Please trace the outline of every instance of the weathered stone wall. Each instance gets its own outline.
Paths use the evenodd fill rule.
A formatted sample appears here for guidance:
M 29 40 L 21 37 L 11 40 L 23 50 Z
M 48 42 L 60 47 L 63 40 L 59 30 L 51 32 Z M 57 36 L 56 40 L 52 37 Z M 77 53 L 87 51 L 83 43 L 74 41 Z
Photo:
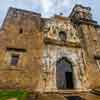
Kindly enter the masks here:
M 100 79 L 99 81 L 100 74 L 96 60 L 94 59 L 94 55 L 99 48 L 99 29 L 95 28 L 94 24 L 86 23 L 79 23 L 77 24 L 73 22 L 72 17 L 74 20 L 74 15 L 73 16 L 69 18 L 60 16 L 56 16 L 52 18 L 48 19 L 45 19 L 41 18 L 40 14 L 34 13 L 35 12 L 26 11 L 14 8 L 10 8 L 2 26 L 2 30 L 0 32 L 0 88 L 24 88 L 29 90 L 48 91 L 53 91 L 57 90 L 56 81 L 56 63 L 60 58 L 65 57 L 72 63 L 74 72 L 74 79 L 75 89 L 80 90 L 85 90 L 100 86 Z M 18 63 L 16 66 L 12 66 L 11 63 L 11 56 L 13 53 L 17 53 L 20 55 Z M 64 41 L 62 41 L 59 32 L 65 32 L 66 37 Z
M 74 27 L 69 18 L 66 19 L 58 16 L 50 20 L 45 22 L 44 30 L 45 38 L 49 39 L 49 42 L 46 43 L 44 47 L 44 57 L 43 62 L 45 66 L 44 70 L 47 71 L 46 80 L 44 82 L 47 91 L 48 90 L 53 90 L 57 89 L 56 82 L 56 70 L 57 66 L 56 65 L 58 60 L 64 57 L 65 57 L 71 61 L 73 68 L 74 74 L 73 72 L 74 80 L 74 88 L 80 90 L 85 90 L 89 85 L 87 77 L 86 67 L 85 62 L 85 50 L 80 47 L 76 47 L 71 45 L 72 43 L 81 45 L 80 42 L 80 40 L 78 34 L 80 34 Z M 59 36 L 59 32 L 62 31 L 66 32 L 66 38 L 65 42 L 61 41 Z M 64 44 L 70 44 L 65 46 Z M 57 42 L 58 44 L 55 43 Z M 54 32 L 55 30 L 55 34 Z
M 100 38 L 99 40 L 100 34 L 100 27 L 96 28 L 97 33 L 96 31 L 96 34 L 97 37 L 96 44 L 97 42 L 96 47 L 96 51 L 99 52 L 100 52 Z
M 81 24 L 80 27 L 82 33 L 81 33 L 83 36 L 83 41 L 80 43 L 82 44 L 84 49 L 86 53 L 86 58 L 85 58 L 87 66 L 88 78 L 90 84 L 90 88 L 95 87 L 100 85 L 100 80 L 98 78 L 100 75 L 100 70 L 98 69 L 99 65 L 98 67 L 96 60 L 94 56 L 96 53 L 97 39 L 96 30 L 94 26 L 85 24 Z M 96 83 L 94 82 L 97 81 Z
M 71 16 L 70 16 L 72 21 L 75 25 L 75 26 L 77 29 L 79 34 L 81 47 L 85 52 L 85 59 L 88 76 L 88 80 L 90 85 L 90 88 L 92 88 L 100 86 L 100 81 L 98 77 L 100 77 L 100 70 L 98 65 L 100 64 L 97 64 L 97 57 L 99 61 L 99 52 L 100 54 L 99 50 L 100 46 L 99 48 L 99 43 L 98 34 L 97 36 L 98 32 L 97 28 L 99 25 L 98 26 L 97 22 L 92 19 L 92 14 L 91 17 L 88 14 L 86 18 L 85 15 L 82 19 L 81 17 L 83 16 L 79 14 L 80 13 L 84 12 L 82 11 L 85 10 L 89 11 L 90 15 L 91 14 L 91 9 L 88 7 L 84 7 L 80 5 L 79 6 L 75 6 L 72 13 L 71 12 Z M 77 20 L 77 15 L 80 18 L 78 19 Z M 90 18 L 87 19 L 87 17 L 88 17 Z M 84 14 L 86 14 L 85 11 Z M 77 13 L 78 11 L 79 13 Z M 95 82 L 96 80 L 96 84 Z M 82 9 L 79 9 L 80 8 Z
M 0 87 L 5 88 L 19 88 L 19 87 L 33 90 L 37 88 L 38 88 L 39 83 L 40 79 L 40 67 L 42 66 L 41 63 L 42 52 L 43 40 L 42 41 L 43 34 L 39 31 L 40 25 L 40 15 L 30 12 L 17 9 L 13 8 L 10 8 L 7 15 L 3 25 L 2 27 L 2 31 L 0 33 Z M 16 66 L 12 66 L 10 62 L 11 62 L 11 53 L 13 53 L 16 52 L 20 54 L 19 60 L 17 65 Z M 24 49 L 25 51 L 26 52 L 18 51 L 19 52 L 12 50 L 7 50 L 7 48 Z

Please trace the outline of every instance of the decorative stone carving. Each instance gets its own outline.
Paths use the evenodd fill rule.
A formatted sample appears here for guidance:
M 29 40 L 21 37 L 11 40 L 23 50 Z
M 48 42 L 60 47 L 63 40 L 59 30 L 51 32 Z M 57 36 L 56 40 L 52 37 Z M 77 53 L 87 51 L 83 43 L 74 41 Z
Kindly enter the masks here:
M 69 60 L 70 62 L 71 60 L 74 72 L 74 84 L 75 88 L 83 89 L 85 88 L 82 84 L 84 80 L 84 82 L 86 81 L 85 74 L 83 59 L 81 53 L 82 52 L 81 49 L 75 50 L 77 49 L 63 47 L 63 48 L 58 46 L 48 45 L 49 46 L 45 46 L 44 56 L 45 56 L 43 61 L 45 64 L 43 65 L 47 65 L 45 67 L 45 69 L 48 74 L 46 76 L 47 80 L 48 79 L 50 80 L 45 82 L 48 82 L 45 84 L 47 84 L 46 88 L 47 86 L 48 90 L 52 88 L 55 88 L 56 86 L 56 65 L 57 61 L 63 57 L 67 57 Z M 86 84 L 85 82 L 84 84 Z
M 66 41 L 77 42 L 79 42 L 78 33 L 74 27 L 73 26 L 71 22 L 69 21 L 64 21 L 60 20 L 62 21 L 59 20 L 59 21 L 55 18 L 52 19 L 47 21 L 46 20 L 44 27 L 44 31 L 43 29 L 45 36 L 45 37 L 52 38 L 52 39 L 61 40 L 59 36 L 59 32 L 63 32 L 67 34 L 65 35 L 66 37 Z

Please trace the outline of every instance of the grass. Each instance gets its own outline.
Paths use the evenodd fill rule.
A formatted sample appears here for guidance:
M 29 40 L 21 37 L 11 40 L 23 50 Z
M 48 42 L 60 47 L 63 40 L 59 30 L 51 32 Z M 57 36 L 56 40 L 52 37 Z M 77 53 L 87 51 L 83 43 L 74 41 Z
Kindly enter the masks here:
M 26 98 L 29 94 L 29 93 L 25 91 L 13 90 L 0 90 L 0 100 L 6 100 L 12 98 L 16 98 L 18 100 L 26 100 Z

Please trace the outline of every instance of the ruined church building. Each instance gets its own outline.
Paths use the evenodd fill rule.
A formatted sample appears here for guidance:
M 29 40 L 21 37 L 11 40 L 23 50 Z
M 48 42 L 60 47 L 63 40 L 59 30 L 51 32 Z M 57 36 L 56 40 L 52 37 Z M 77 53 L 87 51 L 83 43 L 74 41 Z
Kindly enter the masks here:
M 0 89 L 24 89 L 31 92 L 50 93 L 59 94 L 69 96 L 73 94 L 77 95 L 83 93 L 88 93 L 95 89 L 100 88 L 100 27 L 97 22 L 93 20 L 91 9 L 90 7 L 85 7 L 81 5 L 75 5 L 71 13 L 68 17 L 60 15 L 56 15 L 50 18 L 42 18 L 40 14 L 33 12 L 15 8 L 10 7 L 7 14 L 1 27 L 0 34 Z M 67 99 L 70 100 L 82 100 L 80 99 Z M 91 99 L 85 99 L 88 100 L 93 100 Z M 100 100 L 100 97 L 99 99 L 96 100 Z M 97 99 L 92 99 L 95 100 Z

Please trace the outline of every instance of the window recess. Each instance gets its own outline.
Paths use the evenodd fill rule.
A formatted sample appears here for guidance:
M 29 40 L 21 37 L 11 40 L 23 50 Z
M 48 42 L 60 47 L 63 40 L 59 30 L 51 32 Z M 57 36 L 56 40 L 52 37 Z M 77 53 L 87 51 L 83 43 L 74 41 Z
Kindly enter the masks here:
M 7 58 L 7 63 L 12 66 L 17 66 L 20 61 L 21 63 L 21 59 L 22 57 L 24 52 L 25 54 L 26 50 L 27 49 L 19 48 L 13 48 L 7 47 L 6 49 L 7 53 L 6 60 Z

